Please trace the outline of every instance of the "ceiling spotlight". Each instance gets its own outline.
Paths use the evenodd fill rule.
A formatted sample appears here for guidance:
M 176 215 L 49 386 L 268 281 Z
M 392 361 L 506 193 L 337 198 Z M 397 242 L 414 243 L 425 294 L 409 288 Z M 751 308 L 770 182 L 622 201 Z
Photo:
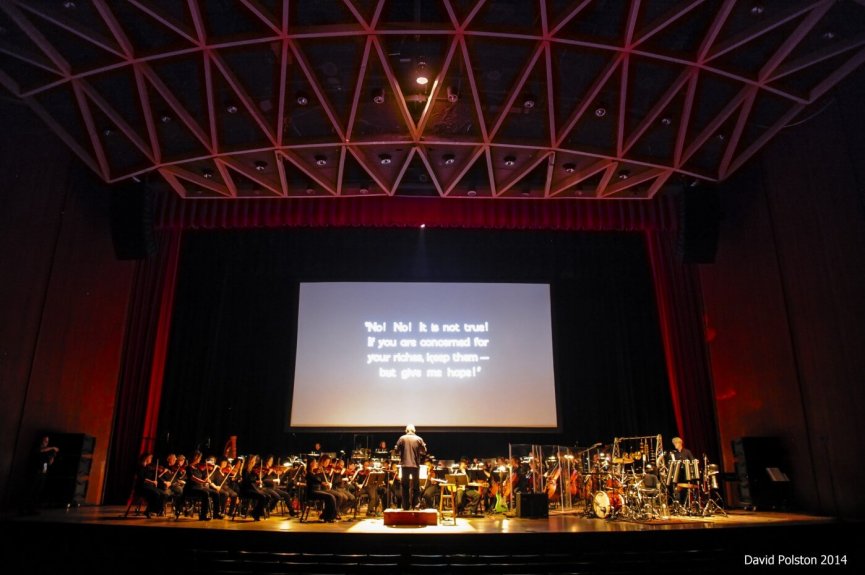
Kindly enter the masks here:
M 165 113 L 160 116 L 160 121 L 161 123 L 166 124 L 171 123 L 172 119 L 172 116 L 166 113 Z
M 725 141 L 726 137 L 724 133 L 718 133 L 717 135 L 716 133 L 716 138 L 720 141 Z
M 594 111 L 595 116 L 599 118 L 604 118 L 607 114 L 607 110 L 603 105 L 599 105 Z
M 471 197 L 475 197 L 477 194 L 476 190 L 472 189 L 471 189 L 467 191 L 467 196 Z
M 230 114 L 235 114 L 238 112 L 238 108 L 236 105 L 232 104 L 228 104 L 225 109 Z
M 383 104 L 385 100 L 385 94 L 383 88 L 375 88 L 372 92 L 372 98 L 374 103 L 379 104 Z
M 315 189 L 311 187 L 307 187 L 305 191 L 306 195 L 311 195 L 315 194 Z
M 381 165 L 390 165 L 392 162 L 392 157 L 388 154 L 380 154 L 379 156 L 379 160 Z
M 114 130 L 109 127 L 105 127 L 102 132 L 104 136 L 109 137 L 114 135 Z
M 664 126 L 670 126 L 672 123 L 672 118 L 670 117 L 662 117 L 660 121 L 660 123 Z
M 423 58 L 419 58 L 417 63 L 416 70 L 416 81 L 418 85 L 425 85 L 429 83 L 429 79 L 426 62 Z
M 201 173 L 202 177 L 209 180 L 214 178 L 214 173 L 212 169 L 208 168 L 202 168 Z
M 569 162 L 562 165 L 563 169 L 566 173 L 571 174 L 575 172 L 576 170 L 576 164 L 572 162 Z
M 298 91 L 296 94 L 296 101 L 299 106 L 307 106 L 309 102 L 309 99 L 306 93 L 302 91 Z
M 67 9 L 75 9 L 77 6 L 76 2 L 72 0 L 65 0 L 63 3 L 63 7 Z
M 448 102 L 452 103 L 456 103 L 459 99 L 459 94 L 456 88 L 451 86 L 447 86 L 447 98 Z
M 366 186 L 362 186 L 361 188 L 360 186 L 359 192 L 360 194 L 365 195 L 369 193 L 369 188 Z
M 504 165 L 508 167 L 511 167 L 515 165 L 516 161 L 516 160 L 515 156 L 509 155 L 504 157 Z
M 831 31 L 827 31 L 822 34 L 822 38 L 827 41 L 835 40 L 836 36 L 837 35 L 833 32 Z
M 323 167 L 327 165 L 327 160 L 326 156 L 322 155 L 317 155 L 314 157 L 315 163 L 315 165 L 319 167 Z
M 534 108 L 536 104 L 536 100 L 533 94 L 524 94 L 523 97 L 522 106 L 526 109 L 530 109 Z
M 258 160 L 254 162 L 254 166 L 256 171 L 261 172 L 265 171 L 266 168 L 268 164 L 264 161 Z
M 752 6 L 750 10 L 751 14 L 755 16 L 759 16 L 763 14 L 765 10 L 764 6 L 761 4 L 757 3 L 753 5 Z
M 442 157 L 444 165 L 449 166 L 454 164 L 455 162 L 455 155 L 453 154 L 447 153 L 449 154 L 444 154 Z
M 628 169 L 623 169 L 618 172 L 618 179 L 622 180 L 626 180 L 630 178 L 631 173 Z

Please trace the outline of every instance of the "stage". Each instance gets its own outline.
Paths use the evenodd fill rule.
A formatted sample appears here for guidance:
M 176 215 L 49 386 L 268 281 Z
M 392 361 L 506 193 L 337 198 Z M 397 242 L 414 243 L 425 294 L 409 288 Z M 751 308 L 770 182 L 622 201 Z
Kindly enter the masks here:
M 558 573 L 585 572 L 643 573 L 673 570 L 680 572 L 716 573 L 767 568 L 754 562 L 772 561 L 776 567 L 787 561 L 837 561 L 832 570 L 847 570 L 858 564 L 861 523 L 848 523 L 829 518 L 790 513 L 729 511 L 728 516 L 680 517 L 642 522 L 591 518 L 576 514 L 551 514 L 548 518 L 529 519 L 502 515 L 457 519 L 456 526 L 447 522 L 424 526 L 386 526 L 382 517 L 324 523 L 276 515 L 258 522 L 245 518 L 200 521 L 194 518 L 124 516 L 125 507 L 107 506 L 42 511 L 36 516 L 3 516 L 4 532 L 13 534 L 8 549 L 16 549 L 39 572 L 52 567 L 74 572 L 106 563 L 122 568 L 155 569 L 159 572 L 260 573 L 473 572 L 535 572 Z

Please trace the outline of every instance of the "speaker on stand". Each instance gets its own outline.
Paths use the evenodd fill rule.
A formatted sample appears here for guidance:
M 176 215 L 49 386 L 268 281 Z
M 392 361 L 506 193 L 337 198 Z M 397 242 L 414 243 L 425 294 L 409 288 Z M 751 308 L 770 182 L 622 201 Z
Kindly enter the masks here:
M 130 180 L 117 186 L 111 191 L 110 212 L 112 240 L 116 257 L 120 260 L 140 260 L 156 254 L 157 243 L 154 231 L 155 209 L 154 192 L 144 183 Z
M 720 229 L 721 209 L 719 189 L 713 185 L 702 184 L 686 187 L 683 193 L 680 208 L 680 226 L 677 244 L 677 251 L 682 263 L 713 263 L 716 256 Z

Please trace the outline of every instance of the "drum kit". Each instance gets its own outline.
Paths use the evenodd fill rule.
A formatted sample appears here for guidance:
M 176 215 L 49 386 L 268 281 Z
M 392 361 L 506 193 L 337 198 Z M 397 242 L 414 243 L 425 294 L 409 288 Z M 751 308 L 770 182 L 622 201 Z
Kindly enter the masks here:
M 659 468 L 650 462 L 644 462 L 638 474 L 636 466 L 620 465 L 605 466 L 602 459 L 596 460 L 591 472 L 586 474 L 581 494 L 585 500 L 587 516 L 605 519 L 626 519 L 640 521 L 668 518 L 672 515 L 705 517 L 718 513 L 726 516 L 720 494 L 719 465 L 707 463 L 704 456 L 704 462 L 697 459 L 685 460 L 673 460 Z

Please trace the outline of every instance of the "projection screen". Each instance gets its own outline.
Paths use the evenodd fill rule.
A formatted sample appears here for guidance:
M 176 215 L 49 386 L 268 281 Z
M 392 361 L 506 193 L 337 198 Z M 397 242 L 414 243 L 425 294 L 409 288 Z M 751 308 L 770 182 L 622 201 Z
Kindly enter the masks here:
M 420 428 L 557 429 L 557 425 L 549 284 L 324 282 L 299 284 L 296 361 L 289 428 L 356 429 L 399 427 L 412 422 Z

